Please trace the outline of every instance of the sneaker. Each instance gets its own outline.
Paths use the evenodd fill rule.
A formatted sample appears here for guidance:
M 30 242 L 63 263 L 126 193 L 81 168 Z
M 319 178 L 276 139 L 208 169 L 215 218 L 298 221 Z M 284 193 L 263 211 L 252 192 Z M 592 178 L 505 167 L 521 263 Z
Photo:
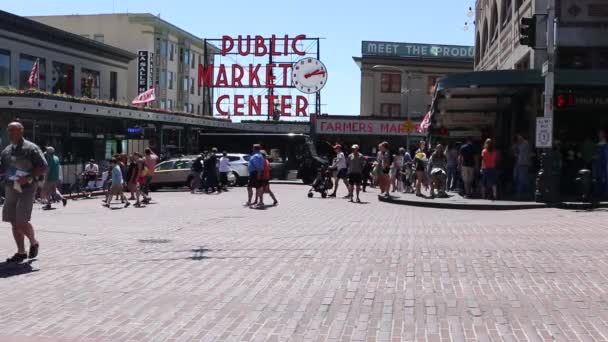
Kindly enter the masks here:
M 329 194 L 328 197 L 334 197 L 335 199 L 336 195 L 335 193 L 331 193 L 333 194 Z
M 128 208 L 131 204 L 130 202 L 126 202 L 125 206 L 124 207 L 124 208 Z
M 104 207 L 110 208 L 110 204 L 106 203 L 102 204 L 103 208 Z
M 68 201 L 66 200 L 68 199 L 63 198 L 62 201 L 64 208 L 66 206 Z
M 274 201 L 273 204 L 273 206 L 277 206 L 279 202 L 278 201 Z
M 37 257 L 39 252 L 39 243 L 30 246 L 29 255 L 29 259 L 33 259 Z
M 9 263 L 20 263 L 24 261 L 29 256 L 26 254 L 22 254 L 16 253 L 11 257 L 6 259 L 6 262 Z
M 48 210 L 52 209 L 52 207 L 50 203 L 45 205 L 41 208 L 44 210 Z

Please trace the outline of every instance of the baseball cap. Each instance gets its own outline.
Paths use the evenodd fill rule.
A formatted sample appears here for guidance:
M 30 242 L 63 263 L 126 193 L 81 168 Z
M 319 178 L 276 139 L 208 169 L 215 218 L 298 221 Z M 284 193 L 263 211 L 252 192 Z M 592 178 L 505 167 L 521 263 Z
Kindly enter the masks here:
M 337 144 L 332 148 L 337 149 L 342 149 L 342 145 L 338 144 Z

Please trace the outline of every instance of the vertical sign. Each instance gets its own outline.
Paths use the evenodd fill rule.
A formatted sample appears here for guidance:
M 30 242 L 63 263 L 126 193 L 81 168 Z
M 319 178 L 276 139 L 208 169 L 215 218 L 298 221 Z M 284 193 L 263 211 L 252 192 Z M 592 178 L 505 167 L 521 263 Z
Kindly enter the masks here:
M 553 132 L 553 118 L 547 117 L 536 117 L 536 148 L 552 148 Z
M 150 51 L 148 53 L 148 66 L 149 64 L 148 71 L 148 89 L 155 87 L 155 66 L 154 53 Z
M 138 59 L 137 64 L 138 62 L 137 73 L 137 95 L 141 94 L 145 92 L 149 89 L 149 82 L 151 59 L 150 61 L 151 53 L 146 50 L 138 50 Z

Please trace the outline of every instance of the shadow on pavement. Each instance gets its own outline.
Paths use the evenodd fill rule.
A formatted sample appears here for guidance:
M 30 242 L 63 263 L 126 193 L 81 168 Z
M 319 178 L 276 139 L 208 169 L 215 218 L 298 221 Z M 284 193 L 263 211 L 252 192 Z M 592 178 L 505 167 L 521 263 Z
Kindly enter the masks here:
M 39 271 L 40 270 L 34 269 L 31 265 L 33 261 L 32 259 L 27 262 L 23 263 L 14 263 L 0 262 L 0 278 L 7 278 L 26 274 Z

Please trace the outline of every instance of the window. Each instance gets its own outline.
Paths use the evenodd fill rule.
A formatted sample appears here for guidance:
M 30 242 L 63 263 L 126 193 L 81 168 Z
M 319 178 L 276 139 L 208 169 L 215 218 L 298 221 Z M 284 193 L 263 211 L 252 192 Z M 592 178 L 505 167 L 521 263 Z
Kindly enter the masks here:
M 100 98 L 100 72 L 98 71 L 83 68 L 81 71 L 81 96 L 89 98 Z
M 190 109 L 189 107 L 190 110 L 188 111 L 192 114 L 194 114 L 194 106 L 191 102 L 189 105 Z
M 172 43 L 170 43 L 170 47 L 169 56 L 170 61 L 174 61 L 175 45 Z
M 194 78 L 190 78 L 190 94 L 194 94 Z
M 199 114 L 201 114 L 200 111 L 200 104 L 198 104 L 197 107 L 197 114 L 201 115 Z
M 31 74 L 34 64 L 38 59 L 39 63 L 38 73 L 39 77 L 38 88 L 42 90 L 46 90 L 46 63 L 45 59 L 23 54 L 21 53 L 19 63 L 19 85 L 20 89 L 29 89 L 28 81 Z
M 103 43 L 104 43 L 105 38 L 103 34 L 94 34 L 93 39 L 98 42 Z
M 80 35 L 84 38 L 90 39 L 90 35 L 88 34 L 82 34 Z
M 186 93 L 188 92 L 189 84 L 189 77 L 184 77 L 183 82 L 183 92 Z
M 183 107 L 183 112 L 187 113 L 189 111 L 189 107 L 188 103 L 185 103 Z
M 186 160 L 178 160 L 180 161 L 176 161 L 175 164 L 174 169 L 190 169 L 191 165 L 192 165 L 192 161 Z
M 395 117 L 400 116 L 401 107 L 400 104 L 390 104 L 384 103 L 382 104 L 381 105 L 381 115 L 384 116 Z
M 165 109 L 167 108 L 166 103 L 166 101 L 165 100 L 161 100 L 160 103 L 160 109 L 166 110 Z
M 161 40 L 160 43 L 160 53 L 161 57 L 166 58 L 168 54 L 168 42 L 165 40 Z
M 173 89 L 174 76 L 174 72 L 170 71 L 168 71 L 167 74 L 168 85 L 168 89 Z
M 74 95 L 74 67 L 75 66 L 58 62 L 53 62 L 52 67 L 51 84 L 53 93 L 61 93 L 70 95 Z
M 401 74 L 393 74 L 383 73 L 381 76 L 381 92 L 386 93 L 401 93 Z
M 191 58 L 191 68 L 194 69 L 195 67 L 196 60 L 195 55 L 194 51 L 193 53 L 192 51 Z
M 114 101 L 118 100 L 117 99 L 117 72 L 110 72 L 110 99 Z
M 161 163 L 156 166 L 155 170 L 159 171 L 163 171 L 172 170 L 175 162 L 173 161 L 167 161 Z
M 240 157 L 234 156 L 228 156 L 229 161 L 231 162 L 240 161 Z
M 167 102 L 167 110 L 173 110 L 173 101 L 172 99 L 168 99 Z
M 5 50 L 0 50 L 0 86 L 3 86 L 10 85 L 10 75 L 11 65 L 10 52 Z
M 201 96 L 201 88 L 203 87 L 197 86 L 197 95 L 200 96 Z

